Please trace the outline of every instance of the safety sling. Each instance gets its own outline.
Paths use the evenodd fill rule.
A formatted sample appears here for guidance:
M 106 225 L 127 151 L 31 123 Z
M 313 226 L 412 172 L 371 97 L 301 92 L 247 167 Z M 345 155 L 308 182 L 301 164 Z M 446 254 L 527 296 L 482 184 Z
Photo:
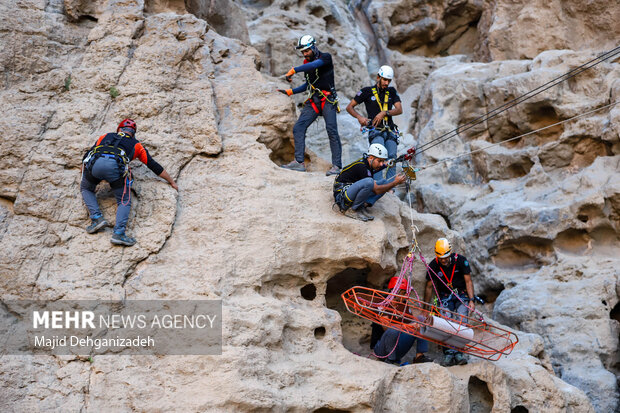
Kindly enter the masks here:
M 102 144 L 95 146 L 87 155 L 83 161 L 85 171 L 87 171 L 86 178 L 92 181 L 92 168 L 96 161 L 103 156 L 116 159 L 118 170 L 121 176 L 118 180 L 109 183 L 112 188 L 120 188 L 123 184 L 125 179 L 129 174 L 129 163 L 130 161 L 125 151 L 118 146 L 123 137 L 130 137 L 126 133 L 121 132 L 112 135 L 115 135 L 110 143 Z M 103 142 L 109 134 L 101 141 Z
M 322 112 L 326 103 L 329 103 L 336 106 L 337 113 L 340 113 L 340 108 L 338 103 L 338 99 L 334 89 L 330 91 L 318 89 L 313 85 L 319 78 L 318 67 L 315 71 L 315 81 L 311 83 L 309 74 L 305 73 L 306 82 L 309 86 L 309 95 L 304 103 L 310 101 L 311 106 L 317 114 L 322 115 Z M 304 60 L 304 65 L 308 61 Z
M 387 139 L 393 139 L 398 145 L 399 141 L 399 137 L 400 133 L 394 124 L 394 129 L 390 128 L 388 122 L 388 118 L 386 115 L 382 120 L 382 126 L 373 128 L 374 129 L 380 132 L 388 131 L 389 132 Z M 373 86 L 372 92 L 377 103 L 379 107 L 380 111 L 384 111 L 388 112 L 389 90 L 386 90 L 384 97 L 384 101 L 385 102 L 381 103 L 378 93 L 377 88 Z M 370 133 L 368 137 L 371 144 L 372 137 Z

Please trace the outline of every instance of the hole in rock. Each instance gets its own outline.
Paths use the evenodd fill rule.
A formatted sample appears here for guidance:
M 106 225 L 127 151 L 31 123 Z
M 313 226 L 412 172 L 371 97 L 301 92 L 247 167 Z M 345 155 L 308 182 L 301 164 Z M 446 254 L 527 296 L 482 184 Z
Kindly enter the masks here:
M 555 260 L 555 255 L 552 246 L 552 241 L 546 239 L 534 237 L 522 237 L 522 238 L 506 241 L 497 247 L 492 257 L 494 264 L 500 268 L 504 269 L 527 270 L 534 271 L 542 266 L 550 264 Z
M 554 246 L 560 251 L 567 254 L 576 255 L 581 255 L 587 251 L 590 238 L 585 230 L 568 229 L 558 234 L 554 242 Z
M 313 284 L 307 284 L 307 285 L 301 288 L 300 291 L 302 297 L 307 300 L 311 301 L 315 299 L 316 297 L 316 286 Z
M 610 319 L 612 319 L 618 321 L 620 324 L 620 301 L 619 303 L 614 306 L 614 307 L 610 312 Z
M 350 410 L 344 410 L 326 407 L 323 407 L 313 411 L 313 413 L 350 413 Z
M 493 405 L 493 396 L 489 390 L 486 382 L 472 375 L 469 380 L 468 386 L 470 410 L 471 413 L 487 413 L 492 411 Z
M 483 299 L 485 303 L 494 303 L 497 299 L 500 294 L 505 288 L 505 287 L 501 282 L 496 285 L 490 286 L 483 288 L 478 296 Z
M 511 413 L 529 413 L 529 410 L 525 407 L 521 405 L 517 405 L 519 406 L 515 406 L 512 410 L 511 408 Z
M 368 268 L 360 269 L 348 268 L 343 271 L 333 276 L 327 283 L 325 300 L 328 308 L 339 312 L 342 318 L 341 323 L 343 342 L 343 346 L 351 352 L 364 355 L 369 354 L 370 350 L 371 326 L 371 322 L 348 312 L 342 299 L 341 294 L 353 286 L 367 286 L 375 289 L 378 286 L 369 284 L 369 280 L 378 280 L 381 282 L 387 279 L 388 274 L 382 274 L 382 270 L 372 271 Z
M 526 109 L 530 125 L 532 130 L 543 128 L 559 122 L 559 118 L 554 108 L 553 107 L 543 103 L 536 103 L 531 105 Z M 556 141 L 561 134 L 563 133 L 564 129 L 563 125 L 558 125 L 544 130 L 525 138 L 526 140 L 531 139 L 532 141 L 529 145 L 537 146 L 547 142 Z M 521 133 L 529 132 L 531 130 L 525 130 Z
M 316 339 L 323 339 L 326 333 L 326 331 L 325 327 L 317 327 L 314 331 L 314 335 Z
M 586 204 L 580 207 L 577 214 L 578 219 L 583 222 L 587 222 L 594 218 L 602 217 L 603 213 L 598 205 Z

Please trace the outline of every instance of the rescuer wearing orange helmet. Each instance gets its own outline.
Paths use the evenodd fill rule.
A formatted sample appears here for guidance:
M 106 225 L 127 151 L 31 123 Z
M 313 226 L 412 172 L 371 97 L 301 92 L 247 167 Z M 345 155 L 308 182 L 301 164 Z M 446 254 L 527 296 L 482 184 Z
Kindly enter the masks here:
M 468 261 L 464 256 L 453 253 L 450 242 L 445 238 L 439 238 L 435 245 L 435 251 L 436 259 L 430 262 L 426 277 L 427 281 L 425 289 L 424 301 L 429 303 L 435 293 L 438 293 L 439 306 L 450 311 L 466 316 L 475 310 L 475 298 L 470 266 Z M 443 364 L 447 366 L 457 364 L 467 364 L 467 360 L 463 354 L 453 349 L 444 348 L 444 359 Z

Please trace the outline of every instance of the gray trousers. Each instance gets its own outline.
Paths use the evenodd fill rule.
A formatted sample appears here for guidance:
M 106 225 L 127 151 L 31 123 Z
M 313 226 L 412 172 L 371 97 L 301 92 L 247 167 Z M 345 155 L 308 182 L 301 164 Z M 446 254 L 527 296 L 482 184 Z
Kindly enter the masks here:
M 116 181 L 121 178 L 121 174 L 118 169 L 118 165 L 116 159 L 105 157 L 100 157 L 93 165 L 91 173 L 93 180 L 92 182 L 83 175 L 80 186 L 82 197 L 87 208 L 91 219 L 96 219 L 102 216 L 96 196 L 95 191 L 98 183 L 104 180 L 110 183 Z M 130 193 L 130 182 L 125 182 L 127 184 L 113 190 L 117 203 L 116 221 L 113 232 L 121 234 L 125 232 L 126 227 L 128 220 L 131 206 Z
M 375 182 L 379 185 L 383 185 L 392 181 L 393 181 L 393 177 L 389 179 L 383 179 L 376 181 L 373 178 L 369 177 L 360 180 L 350 185 L 345 192 L 346 197 L 353 201 L 351 208 L 355 210 L 359 209 L 366 202 L 370 204 L 370 206 L 374 205 L 384 194 L 375 194 L 373 190 Z
M 387 148 L 388 155 L 388 159 L 395 159 L 397 154 L 397 137 L 391 132 L 387 130 L 381 131 L 373 130 L 369 132 L 369 139 L 372 144 L 380 144 Z M 386 179 L 390 180 L 389 179 L 394 177 L 396 173 L 396 168 L 395 166 L 388 169 L 387 168 Z M 377 180 L 383 179 L 383 170 L 378 172 L 373 175 L 374 179 Z
M 295 158 L 297 162 L 304 163 L 305 144 L 306 132 L 308 128 L 314 121 L 319 116 L 313 108 L 309 101 L 303 107 L 300 115 L 294 126 L 293 131 L 295 147 Z M 326 102 L 322 115 L 325 121 L 327 134 L 329 139 L 332 158 L 332 165 L 342 168 L 341 158 L 342 148 L 337 126 L 337 113 L 336 106 Z

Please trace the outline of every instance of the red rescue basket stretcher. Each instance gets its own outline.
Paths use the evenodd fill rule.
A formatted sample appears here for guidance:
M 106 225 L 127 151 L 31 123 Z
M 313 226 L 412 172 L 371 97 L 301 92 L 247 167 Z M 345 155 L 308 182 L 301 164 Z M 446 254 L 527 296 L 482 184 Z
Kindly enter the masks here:
M 508 355 L 518 342 L 518 338 L 514 333 L 494 325 L 425 303 L 413 298 L 364 287 L 356 286 L 344 292 L 342 297 L 348 310 L 352 313 L 386 327 L 395 329 L 410 335 L 481 358 L 497 362 L 502 355 Z

